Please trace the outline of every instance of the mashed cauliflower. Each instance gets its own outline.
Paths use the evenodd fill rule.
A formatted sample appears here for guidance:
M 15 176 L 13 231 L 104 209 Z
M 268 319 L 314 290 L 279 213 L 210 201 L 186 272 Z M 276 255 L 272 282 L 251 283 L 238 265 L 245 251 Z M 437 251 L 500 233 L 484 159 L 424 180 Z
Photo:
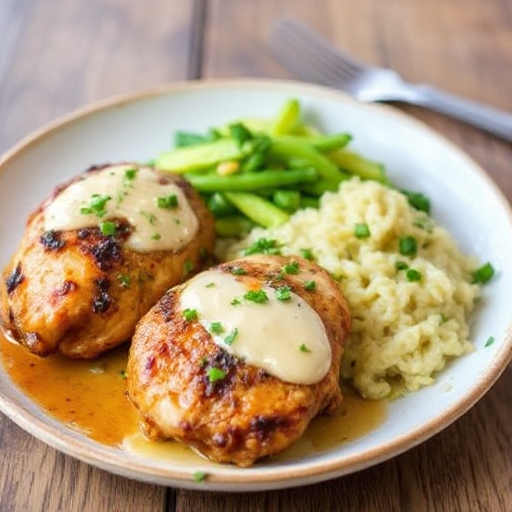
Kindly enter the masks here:
M 398 396 L 432 383 L 437 372 L 444 368 L 449 360 L 473 350 L 469 338 L 468 318 L 474 307 L 479 287 L 470 281 L 478 262 L 461 253 L 453 239 L 426 214 L 411 207 L 406 197 L 401 193 L 375 182 L 352 179 L 342 183 L 338 192 L 324 194 L 319 209 L 299 210 L 285 225 L 271 229 L 256 228 L 242 241 L 224 248 L 222 254 L 224 260 L 239 256 L 245 248 L 261 238 L 277 240 L 281 245 L 281 253 L 302 255 L 310 251 L 316 262 L 328 270 L 339 282 L 348 302 L 353 321 L 352 331 L 348 339 L 343 361 L 342 378 L 353 386 L 363 397 L 374 399 Z

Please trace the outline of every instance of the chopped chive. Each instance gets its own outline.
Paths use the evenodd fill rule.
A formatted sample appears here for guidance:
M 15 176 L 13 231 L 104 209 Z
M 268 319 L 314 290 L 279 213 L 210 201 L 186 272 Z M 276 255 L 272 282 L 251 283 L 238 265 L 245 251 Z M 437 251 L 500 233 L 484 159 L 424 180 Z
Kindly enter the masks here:
M 137 176 L 138 170 L 137 168 L 132 168 L 125 170 L 125 179 L 128 180 L 133 180 Z
M 156 234 L 152 235 L 151 239 L 154 240 L 159 240 L 161 239 L 161 235 L 158 233 L 154 233 Z
M 100 218 L 106 215 L 106 205 L 109 200 L 111 200 L 111 196 L 106 195 L 92 194 L 91 199 L 88 206 L 83 207 L 80 209 L 80 213 L 86 215 L 90 214 L 95 215 Z
M 314 280 L 310 280 L 306 282 L 305 282 L 303 286 L 305 290 L 310 291 L 314 291 L 316 288 L 316 283 Z
M 201 483 L 205 481 L 207 477 L 207 473 L 206 473 L 202 471 L 195 471 L 193 475 L 193 480 L 198 483 Z
M 211 333 L 216 334 L 220 334 L 225 331 L 222 325 L 221 322 L 211 322 L 209 326 L 209 329 Z
M 186 260 L 183 264 L 183 274 L 186 276 L 191 273 L 194 269 L 194 264 L 192 261 L 188 260 Z
M 223 340 L 225 344 L 229 346 L 233 344 L 238 334 L 238 329 L 236 328 L 234 328 Z
M 395 264 L 395 268 L 398 270 L 405 270 L 409 268 L 408 264 L 406 262 L 402 261 L 396 261 Z
M 197 319 L 198 317 L 198 315 L 197 310 L 189 308 L 183 310 L 183 316 L 186 321 L 192 321 Z
M 116 234 L 117 229 L 117 225 L 115 222 L 109 221 L 104 221 L 102 222 L 101 222 L 99 227 L 102 234 L 106 236 L 112 236 Z
M 157 220 L 155 215 L 151 213 L 143 211 L 141 211 L 140 214 L 143 217 L 149 222 L 149 224 L 153 225 L 156 223 L 156 219 Z
M 131 283 L 131 278 L 130 274 L 119 274 L 116 276 L 120 286 L 123 287 L 129 287 L 129 286 Z
M 313 261 L 314 260 L 314 256 L 312 250 L 313 249 L 307 248 L 302 248 L 304 249 L 300 249 L 301 254 L 303 258 L 309 261 Z
M 255 242 L 244 250 L 244 255 L 249 255 L 263 253 L 261 254 L 266 254 L 277 255 L 281 254 L 280 244 L 276 240 L 272 239 L 260 238 Z
M 422 277 L 422 276 L 421 272 L 417 271 L 416 269 L 410 268 L 408 269 L 407 269 L 405 274 L 406 276 L 407 281 L 412 282 L 417 282 L 421 281 Z
M 276 297 L 279 301 L 287 301 L 291 299 L 291 292 L 292 290 L 290 286 L 282 286 L 280 287 L 275 289 L 275 293 Z
M 496 339 L 492 336 L 490 336 L 487 340 L 484 346 L 487 347 L 493 344 L 495 340 Z
M 282 271 L 287 274 L 294 275 L 298 274 L 299 272 L 299 266 L 298 262 L 294 261 L 291 263 L 287 264 L 282 267 Z
M 261 290 L 251 290 L 245 293 L 244 295 L 244 299 L 253 302 L 260 304 L 266 303 L 269 300 L 267 295 L 265 291 L 260 289 Z
M 405 195 L 410 205 L 418 211 L 422 211 L 430 215 L 430 201 L 428 197 L 423 194 L 419 192 L 416 192 L 405 190 L 400 191 Z
M 417 253 L 417 242 L 415 238 L 411 236 L 404 236 L 399 239 L 399 251 L 401 255 L 406 256 L 414 257 Z
M 157 200 L 157 205 L 159 208 L 168 209 L 176 208 L 178 205 L 178 198 L 176 194 L 170 194 L 172 195 L 158 197 Z
M 243 275 L 247 274 L 246 270 L 239 266 L 233 266 L 230 270 L 232 274 L 237 275 Z
M 210 367 L 212 368 L 208 368 L 207 373 L 208 378 L 211 383 L 213 383 L 217 381 L 222 380 L 226 377 L 227 373 L 227 372 L 215 367 Z
M 124 379 L 127 379 L 128 375 L 126 371 L 127 370 L 121 370 L 119 373 L 120 377 Z
M 473 272 L 472 279 L 472 284 L 485 284 L 493 277 L 495 272 L 493 266 L 488 262 L 483 265 Z
M 299 350 L 304 353 L 310 353 L 311 351 L 312 350 L 308 348 L 306 344 L 302 343 L 299 347 Z
M 370 230 L 368 224 L 364 223 L 356 223 L 354 227 L 354 234 L 356 238 L 361 239 L 367 238 L 370 237 Z

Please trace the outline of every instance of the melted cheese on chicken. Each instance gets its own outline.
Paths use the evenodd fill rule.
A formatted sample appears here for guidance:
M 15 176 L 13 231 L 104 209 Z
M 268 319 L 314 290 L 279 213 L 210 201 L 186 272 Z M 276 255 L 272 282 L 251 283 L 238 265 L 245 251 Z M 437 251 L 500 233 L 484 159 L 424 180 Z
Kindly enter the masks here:
M 108 166 L 101 171 L 88 174 L 65 189 L 48 205 L 45 214 L 45 231 L 74 230 L 97 226 L 106 234 L 114 234 L 116 227 L 115 219 L 126 219 L 134 229 L 127 240 L 127 247 L 137 252 L 146 252 L 160 250 L 178 250 L 190 242 L 197 233 L 199 222 L 179 186 L 174 183 L 161 181 L 161 176 L 149 168 L 123 165 Z
M 275 288 L 265 285 L 248 288 L 252 282 L 238 280 L 235 276 L 215 269 L 201 273 L 186 284 L 180 298 L 180 304 L 184 315 L 196 316 L 205 329 L 211 334 L 214 341 L 226 351 L 286 382 L 309 385 L 318 382 L 325 376 L 331 365 L 331 349 L 324 325 L 317 312 L 304 300 L 285 286 Z

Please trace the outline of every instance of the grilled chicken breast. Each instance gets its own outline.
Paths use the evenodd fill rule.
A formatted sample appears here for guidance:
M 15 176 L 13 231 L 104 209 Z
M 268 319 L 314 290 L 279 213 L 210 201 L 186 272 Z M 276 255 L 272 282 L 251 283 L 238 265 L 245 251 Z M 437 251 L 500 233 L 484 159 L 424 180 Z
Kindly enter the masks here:
M 342 399 L 338 378 L 344 341 L 351 324 L 346 302 L 337 285 L 325 271 L 315 264 L 296 257 L 258 255 L 223 263 L 168 291 L 138 324 L 129 352 L 127 387 L 128 396 L 140 412 L 142 430 L 151 439 L 174 439 L 188 444 L 205 456 L 215 461 L 246 467 L 263 457 L 281 452 L 302 435 L 310 421 L 317 413 L 334 413 Z
M 29 217 L 24 235 L 16 252 L 3 271 L 0 286 L 0 322 L 4 329 L 36 355 L 44 356 L 56 351 L 73 358 L 92 358 L 130 338 L 138 321 L 168 288 L 182 281 L 190 272 L 200 268 L 205 255 L 213 250 L 214 240 L 213 219 L 200 198 L 183 178 L 171 175 L 164 175 L 151 168 L 132 164 L 123 164 L 91 168 L 83 174 L 62 186 Z

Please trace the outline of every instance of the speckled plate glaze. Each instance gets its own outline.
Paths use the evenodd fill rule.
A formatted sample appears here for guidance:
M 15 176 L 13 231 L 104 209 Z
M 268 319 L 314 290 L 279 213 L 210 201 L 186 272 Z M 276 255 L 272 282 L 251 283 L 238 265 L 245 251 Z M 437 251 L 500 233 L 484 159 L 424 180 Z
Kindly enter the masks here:
M 472 337 L 476 351 L 461 358 L 440 374 L 436 384 L 391 403 L 387 420 L 370 434 L 331 450 L 293 461 L 263 463 L 247 470 L 205 462 L 191 465 L 136 456 L 121 449 L 100 444 L 46 414 L 13 384 L 5 370 L 0 367 L 0 409 L 23 429 L 55 448 L 90 464 L 127 477 L 169 486 L 198 488 L 193 476 L 198 470 L 209 475 L 201 485 L 202 490 L 249 491 L 275 489 L 308 484 L 341 476 L 379 463 L 412 448 L 448 426 L 474 405 L 495 382 L 510 360 L 512 351 L 512 313 L 509 306 L 509 295 L 512 288 L 512 215 L 506 200 L 484 171 L 455 146 L 422 124 L 388 107 L 358 103 L 333 90 L 289 81 L 250 80 L 242 79 L 182 83 L 97 104 L 68 116 L 29 137 L 3 156 L 0 162 L 0 263 L 3 268 L 22 236 L 26 215 L 61 182 L 93 165 L 111 161 L 148 160 L 170 145 L 172 135 L 177 129 L 199 131 L 241 117 L 269 117 L 274 115 L 286 98 L 299 97 L 310 121 L 328 132 L 347 131 L 353 134 L 353 148 L 386 165 L 390 177 L 397 186 L 425 192 L 433 202 L 433 216 L 451 232 L 465 252 L 475 254 L 483 261 L 492 261 L 498 275 L 484 290 L 484 295 L 472 323 Z M 492 345 L 485 347 L 489 335 L 496 339 Z

